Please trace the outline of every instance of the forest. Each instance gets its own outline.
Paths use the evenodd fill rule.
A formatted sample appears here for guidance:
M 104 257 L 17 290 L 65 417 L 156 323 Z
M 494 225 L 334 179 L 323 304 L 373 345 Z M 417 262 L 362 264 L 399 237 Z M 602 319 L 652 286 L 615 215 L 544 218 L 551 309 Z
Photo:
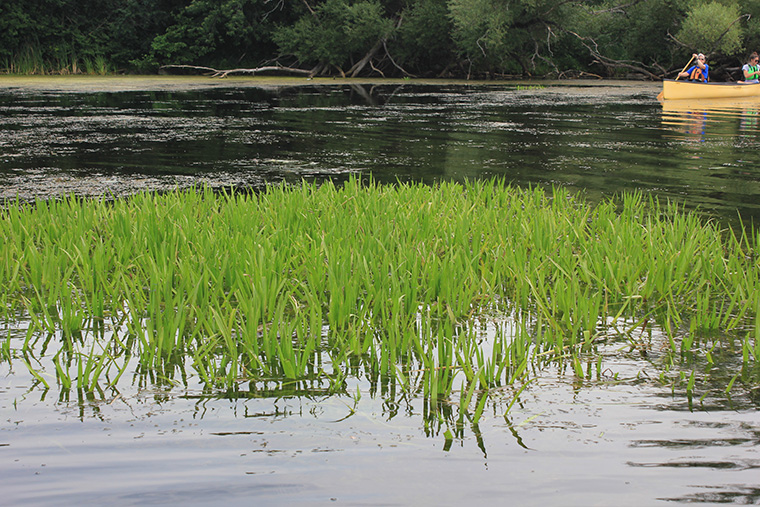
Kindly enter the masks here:
M 461 78 L 474 79 L 532 78 L 564 79 L 581 77 L 643 79 L 673 78 L 697 51 L 708 55 L 713 80 L 736 80 L 749 53 L 760 49 L 760 3 L 755 0 L 262 0 L 4 0 L 0 5 L 0 74 L 97 74 L 130 73 L 149 74 L 191 66 L 238 72 L 304 73 L 312 76 Z

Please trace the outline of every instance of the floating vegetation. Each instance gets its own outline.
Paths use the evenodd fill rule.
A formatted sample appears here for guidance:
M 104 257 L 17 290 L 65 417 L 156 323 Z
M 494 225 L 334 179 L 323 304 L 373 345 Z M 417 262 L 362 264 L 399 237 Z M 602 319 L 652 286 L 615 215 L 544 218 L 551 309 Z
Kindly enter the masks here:
M 205 188 L 159 195 L 146 193 L 112 201 L 69 198 L 31 203 L 7 202 L 0 212 L 0 319 L 4 338 L 0 342 L 0 361 L 28 369 L 39 389 L 58 389 L 61 399 L 96 397 L 127 382 L 140 386 L 200 384 L 205 396 L 325 393 L 348 394 L 349 379 L 366 379 L 373 393 L 392 390 L 423 399 L 426 424 L 439 421 L 447 441 L 457 436 L 466 421 L 475 426 L 488 407 L 506 416 L 524 389 L 548 367 L 579 382 L 622 382 L 606 362 L 612 354 L 647 358 L 645 376 L 697 401 L 708 394 L 756 393 L 760 352 L 758 253 L 760 236 L 734 233 L 677 208 L 632 194 L 593 206 L 559 188 L 551 192 L 512 188 L 497 181 L 460 184 L 381 186 L 352 179 L 340 188 L 332 184 L 270 187 L 260 194 L 217 193 Z

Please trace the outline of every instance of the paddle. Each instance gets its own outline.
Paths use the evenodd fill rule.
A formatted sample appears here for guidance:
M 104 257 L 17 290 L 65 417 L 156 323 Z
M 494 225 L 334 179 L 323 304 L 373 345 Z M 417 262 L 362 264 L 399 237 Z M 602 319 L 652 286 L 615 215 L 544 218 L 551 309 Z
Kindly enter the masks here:
M 691 58 L 682 70 L 677 76 L 675 80 L 677 80 L 680 78 L 680 74 L 686 71 L 686 70 L 693 60 L 694 60 L 695 56 L 694 53 Z M 663 93 L 665 92 L 660 92 L 656 97 L 658 101 L 662 101 L 664 96 Z
M 691 59 L 689 61 L 676 78 L 675 80 L 677 80 L 680 78 L 680 74 L 686 71 L 686 70 L 693 60 L 694 60 L 695 56 L 696 55 L 692 55 Z

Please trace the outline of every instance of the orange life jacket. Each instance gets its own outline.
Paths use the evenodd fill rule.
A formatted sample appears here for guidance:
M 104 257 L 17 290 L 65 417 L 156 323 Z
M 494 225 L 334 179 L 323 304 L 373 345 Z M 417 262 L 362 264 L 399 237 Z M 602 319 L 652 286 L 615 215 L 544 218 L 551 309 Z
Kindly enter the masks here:
M 690 81 L 691 80 L 698 81 L 704 81 L 704 77 L 702 69 L 701 69 L 697 66 L 696 65 L 689 76 Z

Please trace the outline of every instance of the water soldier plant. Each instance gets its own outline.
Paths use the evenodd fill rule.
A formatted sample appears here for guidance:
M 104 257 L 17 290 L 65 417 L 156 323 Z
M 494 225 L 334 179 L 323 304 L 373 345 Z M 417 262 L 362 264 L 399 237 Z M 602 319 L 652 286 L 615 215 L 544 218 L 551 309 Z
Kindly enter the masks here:
M 632 194 L 594 206 L 562 190 L 516 189 L 497 181 L 383 186 L 352 179 L 343 185 L 273 186 L 258 194 L 218 193 L 206 188 L 158 195 L 146 193 L 112 201 L 69 198 L 28 203 L 7 201 L 0 214 L 0 308 L 4 339 L 0 347 L 0 361 L 24 366 L 43 390 L 57 387 L 64 401 L 73 391 L 81 398 L 114 395 L 125 381 L 137 386 L 202 384 L 205 395 L 299 395 L 317 392 L 347 395 L 350 379 L 367 380 L 371 395 L 421 397 L 426 430 L 450 439 L 461 437 L 468 422 L 475 430 L 484 413 L 508 415 L 518 397 L 541 372 L 551 368 L 579 383 L 620 381 L 609 358 L 629 354 L 646 359 L 645 375 L 684 393 L 690 401 L 708 394 L 758 393 L 760 352 L 758 265 L 760 235 L 724 230 L 697 215 Z

